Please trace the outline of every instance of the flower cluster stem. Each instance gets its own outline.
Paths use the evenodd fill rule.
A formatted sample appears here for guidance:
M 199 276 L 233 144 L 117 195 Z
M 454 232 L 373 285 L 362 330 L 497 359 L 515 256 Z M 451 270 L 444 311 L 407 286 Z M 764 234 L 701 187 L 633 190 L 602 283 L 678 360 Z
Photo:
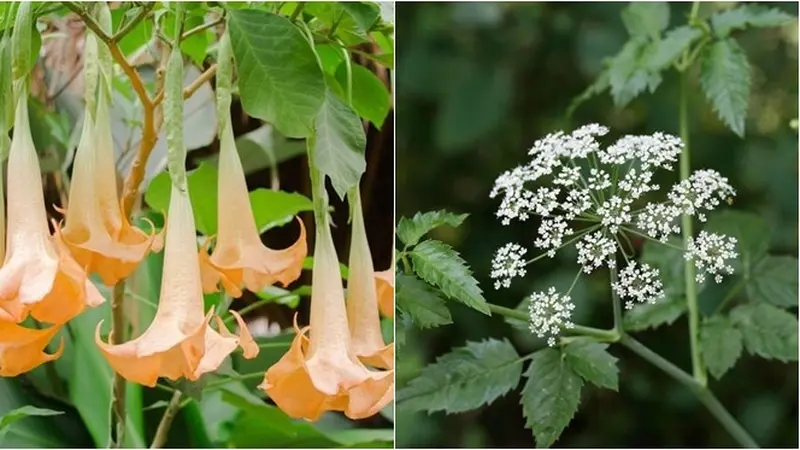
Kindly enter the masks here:
M 612 300 L 614 323 L 614 328 L 619 334 L 623 334 L 623 326 L 622 309 L 621 300 L 619 296 L 613 286 L 618 283 L 618 274 L 616 266 L 610 268 L 612 288 L 611 287 Z
M 694 378 L 638 341 L 624 334 L 620 340 L 621 344 L 634 352 L 691 390 L 694 395 L 704 404 L 709 411 L 741 446 L 745 448 L 758 448 L 757 444 L 747 432 L 724 407 L 707 387 L 701 384 Z

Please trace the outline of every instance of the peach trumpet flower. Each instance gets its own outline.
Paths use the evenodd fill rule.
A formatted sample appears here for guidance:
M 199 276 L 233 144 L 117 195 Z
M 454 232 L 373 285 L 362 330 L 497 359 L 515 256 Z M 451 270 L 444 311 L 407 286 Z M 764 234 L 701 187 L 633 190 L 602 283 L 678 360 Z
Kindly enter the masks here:
M 19 95 L 15 114 L 14 131 L 8 159 L 8 187 L 6 252 L 3 265 L 0 269 L 0 322 L 21 323 L 29 314 L 39 321 L 59 325 L 64 323 L 81 312 L 87 306 L 96 306 L 105 301 L 94 285 L 88 280 L 85 272 L 57 237 L 51 237 L 46 216 L 38 157 L 31 138 L 27 106 L 27 92 L 23 91 Z M 8 337 L 0 335 L 0 348 L 9 345 Z
M 203 269 L 203 286 L 206 293 L 216 292 L 221 284 L 232 297 L 242 296 L 242 285 L 254 293 L 278 282 L 285 286 L 298 278 L 301 272 L 303 260 L 307 254 L 306 232 L 302 221 L 298 219 L 300 226 L 300 236 L 294 244 L 284 250 L 273 250 L 262 244 L 251 207 L 243 169 L 236 148 L 229 119 L 221 132 L 218 193 L 218 229 L 216 243 L 213 252 L 210 257 L 204 244 L 199 255 Z
M 380 323 L 378 297 L 374 268 L 366 233 L 360 196 L 357 190 L 348 196 L 353 204 L 352 211 L 351 247 L 350 249 L 348 286 L 346 299 L 349 326 L 351 333 L 353 351 L 364 364 L 375 367 L 387 369 L 394 367 L 394 343 L 385 344 L 382 335 Z
M 58 350 L 51 355 L 44 352 L 45 348 L 61 327 L 60 325 L 55 325 L 45 329 L 30 329 L 13 323 L 0 321 L 0 371 L 0 376 L 11 377 L 30 371 L 42 364 L 59 358 L 63 351 L 64 343 L 62 339 Z
M 65 225 L 60 234 L 62 240 L 69 248 L 76 260 L 90 273 L 97 273 L 106 285 L 111 286 L 131 274 L 138 264 L 150 250 L 160 251 L 163 237 L 155 234 L 155 227 L 150 223 L 151 231 L 149 235 L 129 223 L 118 194 L 115 163 L 113 153 L 114 147 L 107 99 L 101 86 L 96 116 L 92 117 L 90 110 L 86 111 L 81 138 L 76 153 L 70 195 L 70 204 L 65 213 Z
M 394 371 L 373 371 L 368 369 L 359 361 L 352 348 L 338 261 L 328 223 L 319 223 L 315 246 L 309 326 L 299 330 L 295 321 L 296 336 L 288 352 L 266 372 L 263 383 L 259 386 L 285 412 L 292 417 L 315 421 L 326 411 L 343 411 L 348 418 L 359 419 L 374 415 L 393 399 L 394 381 Z M 310 338 L 305 336 L 310 329 Z
M 108 344 L 102 341 L 100 334 L 102 322 L 96 328 L 95 340 L 114 370 L 128 380 L 148 386 L 155 386 L 159 377 L 164 377 L 174 380 L 181 378 L 196 380 L 203 374 L 216 370 L 226 357 L 238 347 L 243 347 L 245 358 L 254 358 L 258 352 L 258 347 L 250 335 L 241 317 L 233 311 L 241 331 L 238 337 L 229 332 L 220 318 L 215 316 L 219 329 L 219 333 L 208 325 L 214 310 L 205 315 L 196 240 L 194 219 L 188 193 L 172 186 L 166 233 L 165 251 L 160 299 L 154 320 L 146 331 L 136 339 L 117 345 Z

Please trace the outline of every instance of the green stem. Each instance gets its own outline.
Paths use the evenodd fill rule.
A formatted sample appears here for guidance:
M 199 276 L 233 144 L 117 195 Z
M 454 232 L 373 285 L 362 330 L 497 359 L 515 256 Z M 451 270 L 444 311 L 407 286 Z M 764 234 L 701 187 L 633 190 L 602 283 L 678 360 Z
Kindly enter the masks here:
M 622 309 L 621 300 L 618 295 L 616 291 L 612 287 L 611 289 L 613 310 L 614 320 L 614 328 L 620 335 L 624 333 L 623 326 Z M 611 280 L 612 285 L 618 283 L 618 274 L 617 270 L 616 265 L 610 268 Z
M 709 411 L 742 447 L 749 448 L 758 448 L 757 444 L 753 439 L 716 398 L 713 393 L 691 376 L 676 366 L 631 337 L 623 335 L 619 342 L 691 390 L 706 407 Z
M 692 365 L 694 377 L 701 386 L 707 386 L 707 376 L 699 344 L 699 333 L 700 317 L 696 287 L 695 268 L 693 261 L 686 260 L 684 264 L 684 278 L 689 324 L 691 355 Z M 681 75 L 680 107 L 679 111 L 680 129 L 681 138 L 684 144 L 684 148 L 680 156 L 680 180 L 687 180 L 690 176 L 690 155 L 688 97 L 688 74 L 685 70 Z M 690 215 L 682 215 L 682 235 L 685 248 L 693 235 L 693 223 Z M 688 60 L 689 54 L 684 52 L 684 61 Z M 692 11 L 694 16 L 697 8 L 693 7 Z
M 264 299 L 263 298 L 244 307 L 237 312 L 242 316 L 243 316 L 260 307 L 264 305 L 269 303 L 273 303 L 279 299 L 296 295 L 298 295 L 293 292 L 291 292 L 286 294 L 275 297 L 272 297 Z M 235 319 L 233 315 L 229 315 L 223 320 L 228 324 L 232 323 Z
M 290 18 L 291 21 L 295 21 L 304 8 L 306 3 L 307 2 L 298 2 L 298 3 L 291 15 Z
M 182 393 L 176 390 L 168 405 L 160 422 L 150 448 L 163 448 L 167 441 L 167 439 L 173 420 L 180 408 Z
M 616 342 L 619 338 L 619 334 L 614 330 L 606 330 L 578 325 L 573 325 L 572 327 L 563 329 L 563 331 L 572 335 L 576 335 L 596 338 L 598 340 L 606 342 Z M 526 312 L 515 309 L 509 308 L 494 304 L 487 303 L 489 310 L 494 314 L 498 314 L 507 317 L 527 322 L 530 318 Z

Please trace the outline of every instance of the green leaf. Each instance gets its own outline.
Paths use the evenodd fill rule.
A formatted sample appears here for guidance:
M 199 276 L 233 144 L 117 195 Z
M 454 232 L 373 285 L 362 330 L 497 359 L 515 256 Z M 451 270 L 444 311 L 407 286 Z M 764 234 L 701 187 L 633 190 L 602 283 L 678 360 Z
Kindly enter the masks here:
M 634 38 L 627 42 L 621 51 L 611 61 L 609 72 L 609 79 L 612 97 L 617 107 L 623 107 L 647 89 L 653 93 L 662 80 L 657 72 L 649 71 L 648 60 L 653 53 L 653 45 L 642 38 Z
M 410 254 L 414 271 L 425 281 L 439 288 L 448 297 L 485 314 L 490 315 L 489 309 L 476 280 L 472 276 L 471 272 L 466 263 L 451 247 L 439 241 L 433 240 L 426 240 L 415 247 Z
M 374 124 L 376 128 L 380 129 L 386 118 L 390 109 L 390 100 L 391 96 L 388 90 L 384 84 L 373 72 L 361 65 L 351 64 L 352 76 L 352 106 L 359 115 L 361 117 L 368 120 Z M 338 82 L 343 88 L 347 86 L 346 65 L 342 62 L 334 74 Z
M 257 228 L 262 233 L 269 229 L 287 224 L 292 221 L 298 213 L 312 210 L 313 206 L 310 199 L 300 194 L 259 188 L 249 193 L 250 201 Z M 202 161 L 197 169 L 190 171 L 187 177 L 194 216 L 197 230 L 204 235 L 209 236 L 216 234 L 217 230 L 218 200 L 217 196 L 218 172 L 211 164 Z M 171 181 L 168 173 L 162 171 L 151 181 L 145 194 L 145 200 L 151 208 L 157 211 L 164 212 L 168 209 L 170 194 Z
M 648 303 L 635 305 L 632 309 L 626 312 L 623 323 L 626 330 L 633 331 L 639 331 L 651 328 L 657 328 L 662 325 L 670 325 L 683 315 L 686 310 L 686 302 L 684 296 L 669 296 L 653 304 Z
M 741 332 L 745 347 L 749 353 L 768 359 L 776 359 L 782 361 L 796 361 L 798 357 L 798 319 L 792 314 L 766 303 L 740 305 L 731 311 L 730 317 L 737 329 Z
M 452 318 L 443 298 L 439 296 L 437 291 L 424 282 L 411 275 L 397 274 L 397 292 L 396 296 L 397 308 L 405 314 L 420 328 L 428 328 L 452 323 Z
M 592 98 L 606 91 L 610 86 L 610 81 L 609 70 L 605 69 L 597 76 L 594 82 L 581 93 L 572 100 L 566 112 L 566 117 L 571 117 L 576 109 L 581 105 Z
M 734 269 L 742 275 L 747 277 L 759 260 L 766 255 L 770 244 L 770 227 L 763 218 L 755 214 L 732 210 L 723 210 L 709 216 L 705 229 L 710 232 L 718 233 L 737 238 L 736 249 L 738 256 L 733 265 Z
M 267 300 L 268 302 L 287 306 L 288 307 L 294 309 L 299 305 L 300 295 L 293 291 L 289 291 L 276 286 L 268 286 L 263 290 L 254 294 L 262 300 Z
M 665 2 L 651 2 L 631 2 L 622 12 L 622 20 L 629 34 L 633 37 L 649 37 L 653 39 L 658 39 L 662 31 L 666 29 L 669 23 L 670 13 L 669 4 Z
M 180 45 L 181 51 L 191 59 L 193 63 L 202 67 L 208 47 L 212 43 L 214 35 L 210 28 L 199 33 L 196 33 L 183 40 Z M 175 15 L 169 12 L 164 18 L 164 22 L 161 28 L 168 38 L 172 39 L 175 28 Z M 184 27 L 184 32 L 196 27 L 204 24 L 204 17 L 200 15 L 190 15 L 185 18 Z
M 742 351 L 742 336 L 739 330 L 735 328 L 729 319 L 725 317 L 717 315 L 704 320 L 700 329 L 700 342 L 704 361 L 709 371 L 716 379 L 720 379 L 729 369 L 733 367 L 740 356 Z
M 558 350 L 551 348 L 546 348 L 535 353 L 525 376 L 527 380 L 523 389 L 521 402 L 526 422 L 526 427 L 532 429 L 538 448 L 550 447 L 559 437 L 573 417 L 578 408 L 580 400 L 580 393 L 583 383 L 581 377 L 574 372 Z
M 148 43 L 152 37 L 153 20 L 142 20 L 120 39 L 118 45 L 122 53 L 127 56 L 130 55 Z M 119 31 L 123 21 L 127 22 L 137 16 L 143 7 L 139 6 L 127 9 L 123 7 L 111 10 L 112 28 L 115 32 Z
M 489 339 L 479 342 L 468 342 L 466 346 L 458 348 L 438 358 L 436 362 L 423 368 L 418 377 L 410 381 L 407 386 L 397 392 L 396 399 L 398 407 L 406 411 L 418 411 L 456 413 L 472 410 L 491 403 L 513 389 L 518 385 L 522 370 L 522 360 L 512 345 L 506 340 Z
M 711 16 L 711 25 L 716 35 L 723 38 L 728 36 L 731 31 L 752 27 L 774 27 L 788 24 L 795 20 L 795 17 L 780 10 L 752 4 L 747 4 L 723 11 L 718 12 Z
M 69 423 L 63 423 L 70 419 L 68 415 L 53 418 L 30 416 L 24 420 L 17 421 L 11 426 L 0 432 L 0 447 L 7 448 L 67 448 L 76 445 L 66 426 L 80 424 L 79 420 Z M 21 386 L 21 377 L 14 378 L 0 378 L 0 417 L 8 414 L 15 410 L 28 407 L 34 403 L 35 393 Z M 91 445 L 91 440 L 79 446 Z M 65 419 L 55 425 L 59 419 Z
M 424 212 L 417 212 L 412 219 L 403 217 L 398 221 L 397 232 L 398 238 L 407 246 L 411 246 L 416 245 L 423 236 L 435 228 L 445 225 L 449 225 L 453 227 L 459 227 L 470 214 L 455 214 L 442 210 Z
M 798 261 L 796 257 L 782 256 L 767 256 L 756 264 L 751 275 L 747 279 L 746 290 L 751 301 L 769 303 L 777 306 L 788 307 L 798 306 Z
M 228 25 L 231 35 L 231 41 L 239 75 L 238 82 L 240 96 L 244 110 L 250 115 L 269 122 L 288 137 L 300 138 L 309 136 L 318 113 L 322 107 L 325 96 L 325 84 L 323 75 L 313 50 L 301 32 L 286 18 L 263 11 L 248 9 L 229 9 Z
M 313 146 L 315 167 L 330 177 L 332 185 L 340 197 L 344 198 L 348 190 L 357 185 L 366 168 L 364 153 L 366 145 L 366 137 L 361 121 L 356 113 L 346 104 L 337 98 L 329 89 L 325 95 L 325 100 L 315 120 L 316 133 Z
M 730 38 L 714 42 L 705 49 L 701 62 L 700 82 L 707 98 L 720 119 L 735 133 L 741 137 L 744 136 L 747 111 L 750 92 L 750 66 L 744 51 L 735 40 Z
M 110 325 L 110 304 L 107 302 L 99 307 L 88 309 L 70 321 L 69 328 L 74 340 L 74 355 L 71 374 L 67 379 L 70 399 L 75 406 L 98 447 L 107 448 L 109 441 L 113 371 L 107 361 L 98 350 L 94 338 L 96 325 L 103 319 L 105 331 Z M 126 397 L 128 417 L 125 436 L 126 446 L 140 448 L 145 446 L 141 420 L 137 416 L 141 414 L 141 386 L 129 382 Z M 130 405 L 134 400 L 138 405 L 138 410 Z
M 351 16 L 358 26 L 360 30 L 366 33 L 370 30 L 377 20 L 380 14 L 380 10 L 374 3 L 358 2 L 343 2 L 338 4 Z
M 663 39 L 658 41 L 648 62 L 649 70 L 660 71 L 667 68 L 674 63 L 683 52 L 689 48 L 692 43 L 702 36 L 702 32 L 699 30 L 690 26 L 682 26 L 669 31 Z
M 7 432 L 10 425 L 19 420 L 32 416 L 51 416 L 63 414 L 64 412 L 41 408 L 27 405 L 29 406 L 23 406 L 8 412 L 0 416 L 0 438 Z
M 272 228 L 282 226 L 292 222 L 299 213 L 313 210 L 313 204 L 309 198 L 299 193 L 282 191 L 276 191 L 263 188 L 259 188 L 249 193 L 251 205 L 258 230 L 262 233 Z
M 345 44 L 349 46 L 369 41 L 367 30 L 377 21 L 379 13 L 377 5 L 364 3 L 362 2 L 354 6 L 343 2 L 311 2 L 306 4 L 304 11 L 314 15 L 327 30 L 321 32 L 328 34 L 335 24 L 335 36 L 341 39 Z M 345 8 L 345 4 L 351 5 Z
M 564 348 L 565 359 L 567 364 L 571 370 L 579 375 L 585 380 L 594 384 L 599 387 L 618 391 L 618 377 L 619 371 L 617 367 L 617 359 L 607 352 L 608 344 L 599 343 L 589 339 L 580 339 L 568 343 Z

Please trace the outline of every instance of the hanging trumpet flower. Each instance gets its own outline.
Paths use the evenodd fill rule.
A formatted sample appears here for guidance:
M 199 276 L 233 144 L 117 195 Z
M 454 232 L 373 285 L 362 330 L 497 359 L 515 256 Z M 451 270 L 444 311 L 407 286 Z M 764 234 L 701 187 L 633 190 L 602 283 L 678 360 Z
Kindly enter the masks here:
M 81 312 L 87 306 L 97 306 L 105 300 L 59 240 L 51 237 L 46 216 L 38 157 L 31 137 L 27 106 L 27 90 L 23 87 L 19 93 L 16 107 L 13 136 L 8 159 L 8 220 L 5 258 L 0 274 L 0 374 L 8 376 L 24 372 L 59 356 L 60 351 L 51 356 L 42 352 L 49 340 L 64 323 Z M 54 324 L 46 330 L 35 330 L 13 325 L 23 321 L 29 315 L 41 322 Z
M 356 186 L 347 197 L 351 203 L 352 216 L 351 221 L 351 244 L 349 262 L 349 273 L 347 295 L 347 305 L 348 321 L 351 332 L 353 350 L 362 362 L 373 367 L 386 368 L 394 368 L 394 343 L 385 344 L 381 332 L 377 289 L 374 268 L 366 233 L 359 190 Z
M 70 195 L 70 205 L 65 214 L 65 224 L 60 236 L 71 251 L 77 261 L 91 273 L 97 273 L 106 285 L 112 286 L 130 274 L 151 248 L 160 251 L 161 237 L 153 233 L 149 235 L 129 223 L 118 195 L 109 109 L 111 86 L 110 56 L 101 57 L 97 52 L 109 52 L 105 46 L 100 45 L 93 34 L 87 33 L 84 46 L 85 63 L 84 70 L 87 102 L 81 138 L 76 153 Z
M 168 213 L 163 271 L 159 305 L 154 319 L 149 328 L 137 339 L 118 345 L 104 343 L 100 336 L 101 323 L 97 326 L 95 339 L 102 352 L 116 371 L 128 380 L 149 386 L 155 386 L 159 376 L 174 380 L 181 378 L 195 380 L 205 373 L 216 370 L 226 357 L 238 347 L 242 347 L 246 358 L 256 357 L 258 349 L 241 317 L 232 311 L 241 331 L 238 337 L 229 332 L 220 318 L 215 316 L 219 332 L 208 326 L 214 310 L 205 315 L 194 221 L 185 173 L 186 151 L 182 140 L 183 97 L 182 93 L 183 65 L 180 49 L 175 48 L 170 56 L 165 83 L 165 125 L 168 131 L 168 161 L 172 184 Z
M 334 246 L 327 216 L 324 182 L 312 166 L 312 183 L 314 187 L 315 213 L 317 228 L 314 253 L 314 263 L 310 317 L 310 325 L 300 330 L 295 320 L 296 336 L 288 352 L 274 365 L 268 369 L 261 387 L 282 410 L 292 417 L 316 420 L 326 411 L 343 411 L 349 418 L 358 419 L 368 417 L 375 414 L 393 399 L 394 371 L 373 371 L 366 368 L 359 360 L 352 345 L 338 260 Z
M 208 293 L 218 291 L 220 283 L 232 297 L 242 296 L 242 286 L 256 293 L 277 282 L 285 286 L 298 278 L 302 269 L 302 263 L 307 253 L 305 227 L 299 219 L 300 236 L 294 244 L 284 250 L 273 250 L 262 244 L 251 207 L 243 169 L 236 147 L 230 120 L 231 72 L 232 54 L 227 34 L 220 41 L 220 54 L 217 76 L 217 101 L 218 107 L 220 147 L 218 196 L 218 233 L 213 253 L 209 257 L 205 244 L 200 252 L 203 269 L 204 292 Z

